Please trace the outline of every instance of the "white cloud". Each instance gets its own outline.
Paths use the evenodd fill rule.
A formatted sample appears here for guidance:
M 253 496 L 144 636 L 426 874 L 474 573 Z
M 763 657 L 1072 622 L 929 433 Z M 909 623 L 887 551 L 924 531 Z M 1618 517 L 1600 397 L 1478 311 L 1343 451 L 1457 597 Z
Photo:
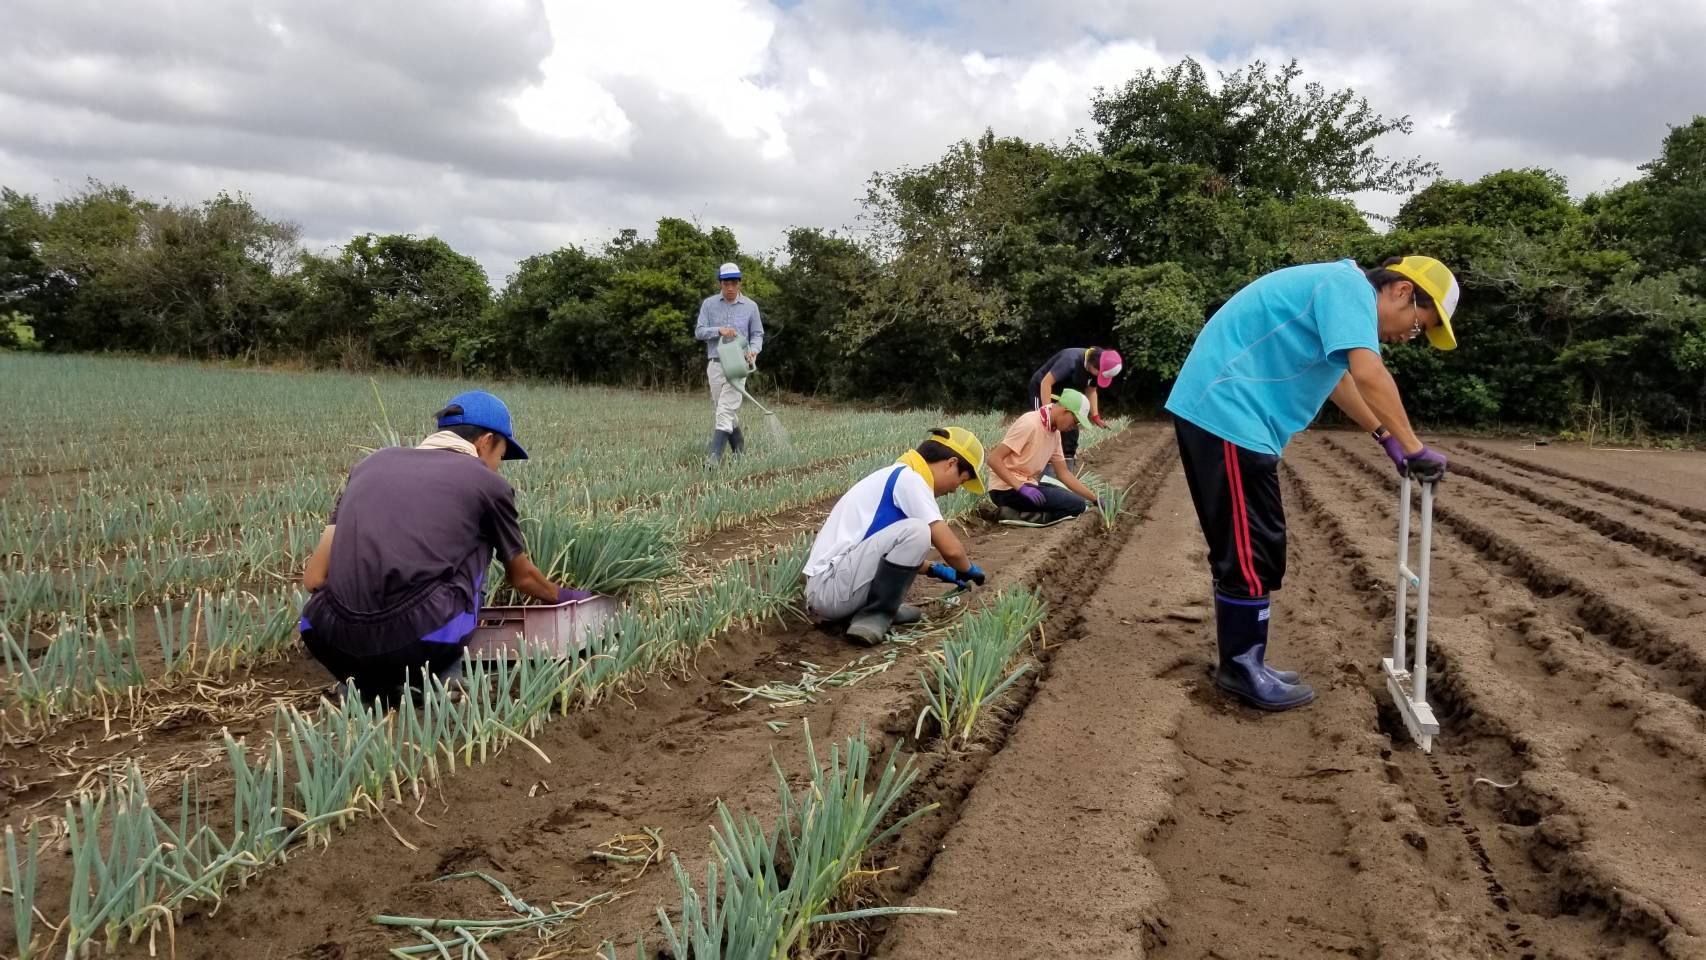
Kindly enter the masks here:
M 453 245 L 479 257 L 498 282 L 519 258 L 568 242 L 598 245 L 624 226 L 646 230 L 663 215 L 731 226 L 749 250 L 777 245 L 788 225 L 849 225 L 871 172 L 934 161 L 951 142 L 983 132 L 1059 141 L 1088 126 L 1091 92 L 1192 54 L 1216 70 L 1298 57 L 1308 80 L 1358 89 L 1381 113 L 1412 115 L 1416 133 L 1383 144 L 1387 152 L 1439 160 L 1447 176 L 1468 179 L 1504 166 L 1551 166 L 1581 194 L 1636 176 L 1636 164 L 1656 154 L 1666 124 L 1687 121 L 1706 78 L 1693 53 L 1706 44 L 1706 7 L 1695 0 L 1515 0 L 1502 4 L 1441 0 L 1427 11 L 1433 34 L 1342 0 L 1178 4 L 1121 0 L 967 0 L 919 6 L 882 0 L 809 0 L 783 8 L 760 0 L 508 0 L 468 5 L 446 0 L 259 0 L 255 3 L 58 0 L 9 0 L 0 14 L 0 181 L 54 197 L 93 175 L 154 196 L 196 201 L 222 190 L 246 191 L 264 210 L 299 221 L 314 244 L 336 243 L 359 231 L 438 231 Z M 1361 198 L 1367 208 L 1390 213 L 1397 198 Z

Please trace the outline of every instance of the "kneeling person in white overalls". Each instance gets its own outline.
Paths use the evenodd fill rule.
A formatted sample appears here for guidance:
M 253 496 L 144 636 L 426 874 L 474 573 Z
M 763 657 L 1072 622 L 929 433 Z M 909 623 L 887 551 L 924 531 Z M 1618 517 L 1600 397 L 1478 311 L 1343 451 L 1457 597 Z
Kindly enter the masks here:
M 982 444 L 972 432 L 958 427 L 935 428 L 919 447 L 902 455 L 895 464 L 878 469 L 858 482 L 837 502 L 815 540 L 805 568 L 807 605 L 811 615 L 826 621 L 849 618 L 848 638 L 867 645 L 880 644 L 892 625 L 914 623 L 923 617 L 918 608 L 902 603 L 907 591 L 920 571 L 956 586 L 984 583 L 985 573 L 970 560 L 962 544 L 945 521 L 935 500 L 962 487 L 976 494 L 985 493 L 980 474 L 984 457 Z M 925 564 L 932 548 L 944 562 Z

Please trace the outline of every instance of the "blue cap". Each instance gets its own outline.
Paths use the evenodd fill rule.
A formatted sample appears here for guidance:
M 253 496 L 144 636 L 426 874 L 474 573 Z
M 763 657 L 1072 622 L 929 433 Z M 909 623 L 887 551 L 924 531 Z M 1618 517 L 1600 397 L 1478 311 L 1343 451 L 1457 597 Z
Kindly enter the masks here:
M 504 402 L 494 395 L 485 391 L 469 391 L 452 398 L 445 408 L 460 407 L 461 413 L 450 413 L 440 417 L 437 422 L 439 428 L 461 425 L 472 425 L 492 431 L 504 437 L 508 445 L 503 460 L 525 460 L 529 456 L 513 436 L 510 412 Z
M 742 274 L 738 264 L 731 262 L 726 262 L 720 267 L 718 276 L 719 280 L 742 279 Z

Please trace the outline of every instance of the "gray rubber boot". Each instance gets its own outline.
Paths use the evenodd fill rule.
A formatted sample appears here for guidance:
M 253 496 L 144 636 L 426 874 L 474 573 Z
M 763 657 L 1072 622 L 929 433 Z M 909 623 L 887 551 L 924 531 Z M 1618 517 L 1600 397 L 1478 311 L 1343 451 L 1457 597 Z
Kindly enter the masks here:
M 728 436 L 728 445 L 731 452 L 736 455 L 740 455 L 744 453 L 744 438 L 741 427 L 737 424 L 735 428 Z
M 852 617 L 847 629 L 847 638 L 870 647 L 881 643 L 901 611 L 904 597 L 918 573 L 916 567 L 898 565 L 883 559 L 880 563 L 870 586 L 865 605 Z
M 730 439 L 730 435 L 727 431 L 715 430 L 712 435 L 708 444 L 707 457 L 708 463 L 714 466 L 720 464 L 723 458 L 724 451 Z
M 902 603 L 892 619 L 892 624 L 896 626 L 909 625 L 921 621 L 924 615 L 922 609 L 913 605 Z
M 1009 520 L 1032 523 L 1042 523 L 1047 522 L 1051 515 L 1041 511 L 1021 511 L 1008 506 L 1000 506 L 998 512 L 998 520 Z

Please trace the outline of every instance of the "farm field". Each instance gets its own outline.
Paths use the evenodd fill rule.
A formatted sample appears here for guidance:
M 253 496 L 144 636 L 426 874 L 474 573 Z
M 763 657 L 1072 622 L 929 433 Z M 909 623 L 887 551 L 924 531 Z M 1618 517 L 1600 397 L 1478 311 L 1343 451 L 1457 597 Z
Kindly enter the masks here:
M 1092 516 L 1042 531 L 990 525 L 966 495 L 945 502 L 991 582 L 949 605 L 933 581 L 914 586 L 932 619 L 880 649 L 856 648 L 794 614 L 801 545 L 845 486 L 913 443 L 942 415 L 782 407 L 790 441 L 774 442 L 748 407 L 749 455 L 714 474 L 701 467 L 706 412 L 700 395 L 523 386 L 501 388 L 534 459 L 506 467 L 534 536 L 655 546 L 636 567 L 563 555 L 573 569 L 594 570 L 630 601 L 629 632 L 565 672 L 483 678 L 524 695 L 528 710 L 471 705 L 465 730 L 432 740 L 319 703 L 327 678 L 294 644 L 295 581 L 346 471 L 366 447 L 417 440 L 457 382 L 207 369 L 121 360 L 0 357 L 13 415 L 0 430 L 0 625 L 11 653 L 0 681 L 0 816 L 36 873 L 0 873 L 0 886 L 30 888 L 36 949 L 63 955 L 68 902 L 97 955 L 332 957 L 479 955 L 441 931 L 441 946 L 372 917 L 512 919 L 525 913 L 476 875 L 501 881 L 521 902 L 574 916 L 476 946 L 489 957 L 626 956 L 667 946 L 657 911 L 680 923 L 683 898 L 670 854 L 702 892 L 719 805 L 775 821 L 779 786 L 806 796 L 837 744 L 870 748 L 874 789 L 882 763 L 912 758 L 882 825 L 900 829 L 861 848 L 819 915 L 885 904 L 955 911 L 820 924 L 791 955 L 908 957 L 1706 957 L 1706 499 L 1706 457 L 1443 439 L 1454 465 L 1436 508 L 1432 665 L 1443 730 L 1430 757 L 1411 746 L 1386 701 L 1377 661 L 1389 645 L 1397 485 L 1380 450 L 1359 433 L 1312 432 L 1288 449 L 1282 474 L 1291 530 L 1288 580 L 1275 602 L 1274 659 L 1316 683 L 1315 704 L 1273 717 L 1228 704 L 1212 691 L 1213 625 L 1202 542 L 1166 424 L 1088 432 L 1087 468 L 1129 496 L 1111 530 Z M 1014 625 L 997 677 L 1027 667 L 968 727 L 924 721 L 937 647 L 966 641 L 990 619 Z M 192 864 L 115 842 L 143 797 L 180 836 L 219 836 Z M 292 750 L 353 770 L 342 794 L 301 773 Z M 17 894 L 0 898 L 0 954 L 19 954 Z M 382 776 L 354 731 L 405 748 Z M 952 417 L 994 445 L 1002 416 Z M 258 833 L 253 797 L 292 811 Z M 66 853 L 93 823 L 97 856 Z M 159 860 L 143 890 L 118 874 Z M 187 886 L 167 866 L 213 878 Z

